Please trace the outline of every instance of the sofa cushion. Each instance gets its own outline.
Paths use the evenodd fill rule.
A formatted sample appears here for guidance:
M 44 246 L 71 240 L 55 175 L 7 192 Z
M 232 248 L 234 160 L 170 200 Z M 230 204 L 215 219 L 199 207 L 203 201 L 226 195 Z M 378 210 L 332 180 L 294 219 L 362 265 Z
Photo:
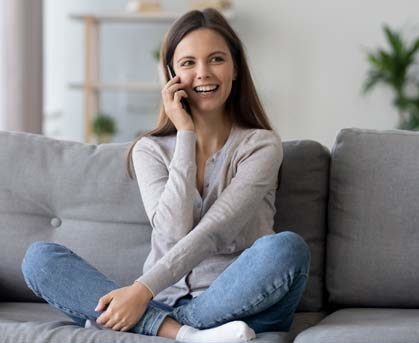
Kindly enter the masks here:
M 419 133 L 400 130 L 343 129 L 339 132 L 332 150 L 329 207 L 329 229 L 327 239 L 327 262 L 326 285 L 330 294 L 329 301 L 334 304 L 356 307 L 419 307 L 419 274 L 416 267 L 419 256 L 419 213 L 418 209 L 419 187 Z
M 168 340 L 164 338 L 148 336 L 124 332 L 118 332 L 110 330 L 85 329 L 78 326 L 68 317 L 63 313 L 50 305 L 45 303 L 0 303 L 0 342 L 5 343 L 43 343 L 47 342 L 52 343 L 74 343 L 81 342 L 85 343 L 124 342 L 130 343 L 143 342 L 151 343 L 176 342 L 173 340 Z M 251 341 L 255 343 L 287 343 L 291 342 L 297 334 L 321 321 L 327 314 L 320 312 L 314 312 L 310 313 L 296 313 L 290 332 L 267 332 L 258 334 L 256 339 Z
M 130 284 L 142 274 L 143 263 L 150 249 L 151 228 L 143 207 L 137 183 L 126 176 L 124 155 L 129 145 L 128 143 L 112 143 L 99 146 L 70 141 L 58 140 L 35 134 L 0 131 L 0 184 L 0 277 L 1 301 L 40 301 L 25 284 L 21 270 L 21 263 L 25 252 L 31 242 L 39 240 L 55 242 L 65 245 L 85 259 L 121 286 Z
M 311 253 L 311 263 L 309 277 L 306 289 L 296 311 L 318 311 L 323 308 L 324 288 L 324 260 L 327 223 L 327 207 L 330 154 L 328 149 L 317 142 L 308 140 L 300 140 L 298 141 L 288 141 L 283 144 L 284 156 L 280 186 L 276 196 L 276 204 L 277 212 L 275 216 L 275 227 L 276 231 L 290 230 L 300 234 L 306 241 L 310 247 Z
M 328 316 L 316 325 L 300 333 L 293 343 L 378 343 L 398 343 L 417 342 L 419 335 L 419 310 L 415 309 L 392 309 L 370 308 L 350 308 L 337 311 Z

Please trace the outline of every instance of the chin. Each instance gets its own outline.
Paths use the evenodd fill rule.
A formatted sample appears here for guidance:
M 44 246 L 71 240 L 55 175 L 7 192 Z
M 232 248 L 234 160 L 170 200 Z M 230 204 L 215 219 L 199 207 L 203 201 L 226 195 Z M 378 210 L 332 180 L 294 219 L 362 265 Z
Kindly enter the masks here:
M 199 113 L 204 112 L 210 112 L 223 111 L 224 107 L 225 109 L 225 104 L 221 105 L 217 105 L 217 106 L 212 105 L 195 107 L 195 108 Z

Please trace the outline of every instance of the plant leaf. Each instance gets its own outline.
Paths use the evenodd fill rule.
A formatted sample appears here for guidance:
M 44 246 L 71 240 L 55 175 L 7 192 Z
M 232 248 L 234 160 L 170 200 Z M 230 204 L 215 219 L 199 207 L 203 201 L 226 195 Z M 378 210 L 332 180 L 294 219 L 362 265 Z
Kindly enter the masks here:
M 404 44 L 401 38 L 399 33 L 396 31 L 391 31 L 391 29 L 386 25 L 384 25 L 384 29 L 386 37 L 395 54 L 396 59 L 400 59 L 399 60 L 403 59 L 404 51 Z
M 368 55 L 368 59 L 372 65 L 373 64 L 377 69 L 381 69 L 383 68 L 383 64 L 380 58 L 373 53 L 369 53 Z
M 382 73 L 381 72 L 372 70 L 368 74 L 368 76 L 363 86 L 363 93 L 365 94 L 371 90 L 375 85 L 381 81 L 383 82 L 387 82 L 386 80 L 386 76 Z
M 418 50 L 419 48 L 419 37 L 412 45 L 410 49 L 408 49 L 407 54 L 410 63 L 411 59 Z

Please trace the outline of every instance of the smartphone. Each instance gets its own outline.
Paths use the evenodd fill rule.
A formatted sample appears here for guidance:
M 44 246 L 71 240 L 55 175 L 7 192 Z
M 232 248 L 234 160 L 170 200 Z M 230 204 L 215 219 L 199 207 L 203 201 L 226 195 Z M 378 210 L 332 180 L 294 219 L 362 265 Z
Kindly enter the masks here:
M 188 114 L 191 114 L 191 111 L 190 106 L 186 98 L 182 97 L 180 101 L 182 105 L 182 106 Z M 169 75 L 170 79 L 173 79 L 176 75 L 173 68 L 172 68 L 168 63 L 167 68 Z

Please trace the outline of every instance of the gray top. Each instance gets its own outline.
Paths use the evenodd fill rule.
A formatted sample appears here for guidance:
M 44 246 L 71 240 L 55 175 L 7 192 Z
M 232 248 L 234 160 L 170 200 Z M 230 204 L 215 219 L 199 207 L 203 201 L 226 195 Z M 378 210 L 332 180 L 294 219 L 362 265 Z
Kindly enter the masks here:
M 283 159 L 283 150 L 280 136 L 273 131 L 262 129 L 252 129 L 233 126 L 226 143 L 221 149 L 208 158 L 205 166 L 203 198 L 196 188 L 196 132 L 189 130 L 180 130 L 175 134 L 163 137 L 145 136 L 135 144 L 132 157 L 137 180 L 145 210 L 152 226 L 151 250 L 144 264 L 143 273 L 136 281 L 143 283 L 153 294 L 155 300 L 173 306 L 177 299 L 189 293 L 194 297 L 206 290 L 219 274 L 259 237 L 274 233 L 273 226 L 275 211 L 275 198 L 279 169 Z

